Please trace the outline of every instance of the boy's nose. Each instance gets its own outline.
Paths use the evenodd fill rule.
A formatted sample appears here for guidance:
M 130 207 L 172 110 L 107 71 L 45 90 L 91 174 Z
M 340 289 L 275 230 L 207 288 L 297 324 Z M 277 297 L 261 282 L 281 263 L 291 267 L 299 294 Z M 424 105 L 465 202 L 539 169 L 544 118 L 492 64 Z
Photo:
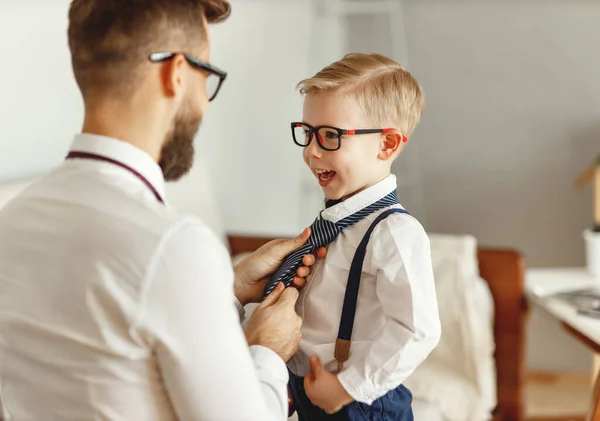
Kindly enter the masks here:
M 305 152 L 307 156 L 319 159 L 322 155 L 323 150 L 319 147 L 318 142 L 317 138 L 316 140 L 314 133 L 313 136 L 312 140 L 309 145 L 305 148 Z

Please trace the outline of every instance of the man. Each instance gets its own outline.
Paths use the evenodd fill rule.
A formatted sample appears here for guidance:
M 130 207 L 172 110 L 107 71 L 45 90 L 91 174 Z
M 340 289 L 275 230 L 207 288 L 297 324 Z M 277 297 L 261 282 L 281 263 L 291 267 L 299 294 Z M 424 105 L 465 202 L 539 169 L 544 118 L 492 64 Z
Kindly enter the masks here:
M 298 348 L 300 320 L 294 311 L 297 291 L 281 287 L 258 307 L 243 334 L 234 304 L 233 285 L 238 307 L 261 300 L 268 274 L 274 271 L 286 255 L 307 241 L 309 230 L 294 240 L 271 242 L 233 270 L 224 247 L 200 220 L 181 215 L 164 203 L 164 182 L 178 179 L 190 169 L 193 161 L 193 140 L 208 103 L 217 94 L 226 74 L 210 64 L 207 23 L 224 20 L 231 10 L 226 0 L 72 0 L 68 33 L 74 74 L 85 103 L 84 132 L 75 138 L 66 162 L 17 197 L 0 214 L 0 392 L 7 419 L 114 420 L 281 420 L 286 419 L 288 375 L 284 364 Z M 294 283 L 301 287 L 315 256 L 306 257 Z

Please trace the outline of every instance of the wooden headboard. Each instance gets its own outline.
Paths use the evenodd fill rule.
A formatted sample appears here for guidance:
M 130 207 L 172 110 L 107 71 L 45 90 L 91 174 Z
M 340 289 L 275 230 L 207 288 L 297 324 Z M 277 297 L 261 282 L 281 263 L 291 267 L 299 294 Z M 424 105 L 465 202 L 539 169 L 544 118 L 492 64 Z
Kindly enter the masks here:
M 497 374 L 497 398 L 498 404 L 494 414 L 494 421 L 524 421 L 524 402 L 523 397 L 525 366 L 524 350 L 525 332 L 525 317 L 527 310 L 524 291 L 524 262 L 522 256 L 516 251 L 502 249 L 480 248 L 478 252 L 478 258 L 480 274 L 487 282 L 493 296 L 495 309 L 494 332 L 496 348 L 495 355 Z M 253 251 L 272 239 L 264 237 L 252 237 L 229 235 L 229 244 L 232 255 Z
M 479 248 L 478 257 L 480 274 L 487 282 L 493 296 L 495 308 L 494 333 L 496 346 L 495 355 L 497 374 L 497 410 L 498 420 L 507 421 L 522 421 L 524 417 L 524 410 L 525 342 L 525 327 L 527 308 L 524 290 L 525 264 L 521 254 L 515 251 L 486 248 Z

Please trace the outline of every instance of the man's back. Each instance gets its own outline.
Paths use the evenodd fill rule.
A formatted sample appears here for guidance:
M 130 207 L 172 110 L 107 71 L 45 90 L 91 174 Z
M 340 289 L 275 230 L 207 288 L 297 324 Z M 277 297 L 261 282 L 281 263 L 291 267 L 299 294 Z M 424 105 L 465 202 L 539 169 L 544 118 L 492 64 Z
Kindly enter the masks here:
M 75 420 L 136 420 L 153 421 L 174 420 L 247 421 L 282 419 L 287 408 L 286 384 L 288 377 L 282 358 L 270 348 L 256 344 L 249 348 L 234 303 L 233 287 L 234 275 L 226 248 L 200 220 L 178 214 L 163 203 L 165 185 L 161 169 L 150 155 L 128 143 L 101 136 L 83 134 L 77 136 L 69 154 L 81 157 L 68 160 L 49 176 L 25 190 L 0 212 L 0 397 L 9 420 L 46 419 Z M 288 311 L 296 317 L 291 300 Z
M 0 382 L 2 398 L 9 414 L 18 419 L 88 419 L 95 413 L 97 419 L 112 419 L 114 407 L 133 411 L 116 415 L 121 419 L 170 419 L 174 416 L 167 395 L 161 384 L 159 370 L 147 338 L 136 325 L 144 292 L 144 281 L 149 264 L 165 232 L 178 221 L 176 215 L 155 199 L 136 178 L 128 177 L 124 169 L 107 163 L 73 160 L 65 163 L 49 176 L 27 189 L 0 212 Z

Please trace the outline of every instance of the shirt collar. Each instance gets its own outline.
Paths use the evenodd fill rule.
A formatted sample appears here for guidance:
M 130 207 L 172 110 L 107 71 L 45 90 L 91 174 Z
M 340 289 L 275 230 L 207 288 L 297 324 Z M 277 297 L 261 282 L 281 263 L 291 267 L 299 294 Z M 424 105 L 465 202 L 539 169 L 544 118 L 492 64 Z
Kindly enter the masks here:
M 129 143 L 105 136 L 84 133 L 76 135 L 70 149 L 71 152 L 85 152 L 100 155 L 117 161 L 133 169 L 143 176 L 156 190 L 162 198 L 165 198 L 165 182 L 162 170 L 155 160 L 146 152 Z
M 335 223 L 346 217 L 351 215 L 385 197 L 391 192 L 396 190 L 397 186 L 395 175 L 391 174 L 388 177 L 368 188 L 341 202 L 323 210 L 321 213 L 322 218 Z

